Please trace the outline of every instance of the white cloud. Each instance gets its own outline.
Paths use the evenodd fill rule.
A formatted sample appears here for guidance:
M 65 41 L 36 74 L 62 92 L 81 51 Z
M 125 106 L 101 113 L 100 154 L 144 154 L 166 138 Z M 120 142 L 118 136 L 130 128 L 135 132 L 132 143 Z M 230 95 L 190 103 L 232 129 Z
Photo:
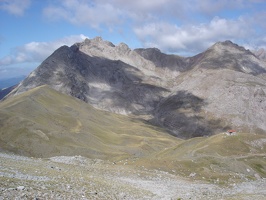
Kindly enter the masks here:
M 40 62 L 44 60 L 47 57 L 54 51 L 61 46 L 66 45 L 70 46 L 75 43 L 78 42 L 82 41 L 86 38 L 88 38 L 84 35 L 83 34 L 79 35 L 74 35 L 62 38 L 55 41 L 47 42 L 31 42 L 26 44 L 22 46 L 16 47 L 11 53 L 11 54 L 4 57 L 0 59 L 0 66 L 4 66 L 12 64 L 30 62 Z
M 185 26 L 180 27 L 173 24 L 166 23 L 164 22 L 147 24 L 147 25 L 141 27 L 135 28 L 135 33 L 143 43 L 144 46 L 149 47 L 156 47 L 160 48 L 164 51 L 169 52 L 173 52 L 178 53 L 183 52 L 198 53 L 204 50 L 208 47 L 215 42 L 229 39 L 234 40 L 242 39 L 251 34 L 248 28 L 248 26 L 243 19 L 240 18 L 236 20 L 228 20 L 218 17 L 214 17 L 209 23 L 205 23 L 197 25 Z
M 265 26 L 265 12 L 255 13 L 253 8 L 263 1 L 257 0 L 237 0 L 233 1 L 229 0 L 188 0 L 184 1 L 168 0 L 156 0 L 150 1 L 136 0 L 132 1 L 118 0 L 89 0 L 59 0 L 54 2 L 50 6 L 44 9 L 43 14 L 48 18 L 54 20 L 64 20 L 75 25 L 84 25 L 99 30 L 106 27 L 118 33 L 129 32 L 128 28 L 133 30 L 136 35 L 142 42 L 146 46 L 155 46 L 165 51 L 174 52 L 187 51 L 191 54 L 204 50 L 210 45 L 215 42 L 228 39 L 236 42 L 252 37 L 262 37 L 251 32 L 259 26 L 261 27 Z M 225 17 L 215 17 L 217 15 Z
M 118 0 L 108 0 L 110 1 L 102 0 L 59 0 L 55 1 L 43 10 L 44 17 L 54 20 L 65 20 L 73 24 L 80 25 L 86 25 L 94 28 L 98 28 L 101 26 L 115 26 L 130 22 L 137 23 L 147 23 L 147 21 L 162 19 L 175 20 L 185 23 L 188 21 L 197 21 L 199 15 L 204 15 L 213 18 L 213 15 L 226 10 L 239 10 L 250 7 L 249 1 L 241 0 L 237 0 L 233 1 L 229 0 L 188 0 L 184 1 L 168 0 L 156 0 L 150 1 L 136 0 L 132 1 Z
M 150 1 L 136 0 L 132 1 L 116 0 L 112 0 L 108 1 L 104 0 L 93 0 L 89 1 L 83 0 L 59 0 L 52 4 L 51 4 L 43 10 L 43 15 L 47 18 L 51 20 L 63 20 L 67 21 L 72 24 L 77 25 L 85 25 L 99 30 L 101 26 L 111 28 L 118 28 L 118 26 L 128 25 L 130 23 L 134 24 L 137 23 L 141 23 L 154 20 L 157 20 L 161 18 L 169 18 L 183 15 L 191 6 L 187 2 L 172 0 L 156 0 Z
M 98 28 L 103 25 L 111 26 L 120 23 L 121 19 L 121 15 L 123 15 L 119 8 L 114 6 L 108 2 L 100 3 L 97 1 L 72 0 L 71 0 L 62 0 L 59 5 L 51 5 L 43 10 L 44 16 L 52 20 L 58 20 L 62 19 L 76 25 L 86 25 L 90 26 L 94 28 Z
M 29 0 L 0 0 L 0 9 L 3 10 L 4 10 L 11 14 L 15 15 L 20 16 L 24 15 L 25 10 L 30 7 L 31 1 Z

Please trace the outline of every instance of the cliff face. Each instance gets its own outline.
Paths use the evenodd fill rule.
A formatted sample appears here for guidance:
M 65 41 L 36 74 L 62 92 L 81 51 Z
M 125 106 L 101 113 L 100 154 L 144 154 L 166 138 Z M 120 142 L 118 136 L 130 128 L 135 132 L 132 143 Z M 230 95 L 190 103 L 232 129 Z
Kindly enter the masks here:
M 168 55 L 161 52 L 157 49 L 139 49 L 131 50 L 126 44 L 122 43 L 116 46 L 108 41 L 103 41 L 100 37 L 90 40 L 86 39 L 84 42 L 75 44 L 70 47 L 64 46 L 58 49 L 50 56 L 17 87 L 8 96 L 13 96 L 44 84 L 48 85 L 54 89 L 82 100 L 100 109 L 122 114 L 134 114 L 139 117 L 145 116 L 150 122 L 164 128 L 168 129 L 171 134 L 186 138 L 217 133 L 229 128 L 251 132 L 266 132 L 266 65 L 251 52 L 229 41 L 217 43 L 202 53 L 195 56 L 186 58 L 175 55 Z

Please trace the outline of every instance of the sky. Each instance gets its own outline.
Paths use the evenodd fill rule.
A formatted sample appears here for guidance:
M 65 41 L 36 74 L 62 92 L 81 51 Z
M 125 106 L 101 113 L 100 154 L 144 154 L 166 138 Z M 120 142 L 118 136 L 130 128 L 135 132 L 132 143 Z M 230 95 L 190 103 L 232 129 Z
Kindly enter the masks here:
M 23 75 L 27 75 L 37 67 L 46 58 L 62 45 L 70 46 L 87 38 L 91 39 L 98 36 L 117 45 L 121 42 L 126 43 L 131 49 L 153 47 L 159 48 L 162 52 L 184 56 L 192 56 L 204 51 L 218 41 L 230 40 L 250 50 L 257 50 L 261 48 L 266 48 L 266 0 L 143 0 L 31 0 L 0 0 L 0 80 Z

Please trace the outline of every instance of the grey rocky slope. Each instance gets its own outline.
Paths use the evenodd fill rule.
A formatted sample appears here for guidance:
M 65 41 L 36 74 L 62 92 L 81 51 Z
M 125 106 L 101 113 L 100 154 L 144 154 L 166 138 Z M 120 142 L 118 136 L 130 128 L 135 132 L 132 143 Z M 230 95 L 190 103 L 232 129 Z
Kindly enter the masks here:
M 266 64 L 249 51 L 229 41 L 216 43 L 204 52 L 195 56 L 186 58 L 175 55 L 167 55 L 154 48 L 148 49 L 137 49 L 133 50 L 123 43 L 116 46 L 110 42 L 97 38 L 91 40 L 87 39 L 70 47 L 65 46 L 61 47 L 50 56 L 17 87 L 9 96 L 21 93 L 38 86 L 46 84 L 59 91 L 76 97 L 100 109 L 122 114 L 134 114 L 140 116 L 148 116 L 151 123 L 167 128 L 171 134 L 186 138 L 214 134 L 230 128 L 248 132 L 266 132 Z

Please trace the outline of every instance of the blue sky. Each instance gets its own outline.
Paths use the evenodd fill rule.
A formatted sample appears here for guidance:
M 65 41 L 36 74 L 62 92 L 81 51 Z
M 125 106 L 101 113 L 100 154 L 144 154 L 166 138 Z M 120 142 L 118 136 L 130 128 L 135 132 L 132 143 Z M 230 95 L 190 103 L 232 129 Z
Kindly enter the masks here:
M 56 49 L 64 44 L 70 46 L 87 38 L 101 37 L 116 44 L 123 42 L 133 49 L 143 47 L 156 47 L 167 53 L 172 53 L 185 56 L 194 55 L 203 51 L 218 41 L 230 40 L 254 51 L 260 48 L 266 48 L 266 0 L 171 0 L 154 0 L 150 1 L 138 0 L 44 0 L 0 0 L 0 79 L 8 78 L 23 75 L 27 75 L 33 70 L 48 56 Z

